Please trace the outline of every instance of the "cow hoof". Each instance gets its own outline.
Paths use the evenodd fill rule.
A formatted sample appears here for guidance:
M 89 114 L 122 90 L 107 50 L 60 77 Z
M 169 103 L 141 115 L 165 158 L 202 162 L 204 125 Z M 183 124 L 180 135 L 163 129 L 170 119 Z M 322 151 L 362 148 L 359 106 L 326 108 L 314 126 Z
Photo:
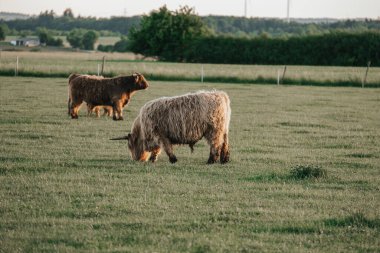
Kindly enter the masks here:
M 221 161 L 221 164 L 225 164 L 225 163 L 229 162 L 229 158 L 228 157 L 224 159 L 221 159 L 220 163 Z
M 215 159 L 214 159 L 210 157 L 207 162 L 207 164 L 214 164 L 216 162 Z
M 124 120 L 124 119 L 121 115 L 118 120 Z
M 172 163 L 176 163 L 178 161 L 176 157 L 174 156 L 170 157 L 169 156 L 169 161 Z
M 78 119 L 78 115 L 74 115 L 76 116 L 72 116 L 72 119 Z

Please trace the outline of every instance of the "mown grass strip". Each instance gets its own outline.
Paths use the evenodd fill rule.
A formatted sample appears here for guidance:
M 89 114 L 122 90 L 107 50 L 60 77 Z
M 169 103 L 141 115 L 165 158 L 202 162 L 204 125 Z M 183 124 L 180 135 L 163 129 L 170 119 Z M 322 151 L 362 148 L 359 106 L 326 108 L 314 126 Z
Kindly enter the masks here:
M 362 87 L 361 82 L 357 81 L 353 81 L 341 80 L 333 81 L 329 80 L 325 81 L 321 81 L 309 79 L 301 79 L 285 78 L 282 85 L 314 86 L 333 87 Z M 204 82 L 215 83 L 225 83 L 248 84 L 263 84 L 276 85 L 277 81 L 275 78 L 267 78 L 263 77 L 253 78 L 225 77 L 221 76 L 208 76 L 203 78 Z M 21 70 L 18 72 L 18 76 L 27 77 L 54 78 L 66 78 L 72 73 L 64 72 L 52 72 L 30 71 Z M 158 81 L 179 81 L 200 82 L 200 77 L 189 77 L 173 75 L 168 75 L 146 74 L 147 80 Z M 0 76 L 14 76 L 16 72 L 12 69 L 0 69 Z M 380 88 L 380 83 L 367 83 L 365 88 Z M 106 77 L 116 76 L 120 74 L 112 72 L 108 72 L 103 75 Z M 96 75 L 97 73 L 93 72 L 89 72 L 85 74 Z

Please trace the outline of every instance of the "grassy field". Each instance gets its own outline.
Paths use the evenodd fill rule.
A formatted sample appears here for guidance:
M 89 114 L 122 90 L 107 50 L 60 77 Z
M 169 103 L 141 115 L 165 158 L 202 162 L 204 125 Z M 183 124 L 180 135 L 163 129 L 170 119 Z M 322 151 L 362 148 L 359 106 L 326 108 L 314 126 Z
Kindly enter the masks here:
M 0 77 L 0 141 L 0 252 L 321 252 L 380 252 L 380 89 L 374 89 L 251 85 L 184 82 L 152 82 L 148 90 L 138 92 L 124 111 L 125 121 L 115 122 L 105 117 L 98 118 L 86 116 L 85 107 L 81 110 L 79 120 L 71 120 L 66 112 L 67 86 L 66 79 L 42 78 Z M 214 88 L 226 91 L 231 97 L 232 116 L 230 135 L 232 161 L 225 165 L 207 165 L 208 147 L 204 141 L 197 143 L 193 155 L 187 146 L 176 147 L 175 152 L 179 161 L 175 164 L 170 164 L 165 154 L 161 154 L 156 164 L 132 162 L 125 142 L 112 142 L 109 138 L 124 135 L 129 129 L 140 107 L 146 102 L 157 97 L 175 95 L 197 90 Z M 296 178 L 291 172 L 297 165 L 324 169 L 326 177 L 311 179 Z
M 284 66 L 243 65 L 211 64 L 171 63 L 141 60 L 141 56 L 130 53 L 73 52 L 64 52 L 50 51 L 36 52 L 2 51 L 0 59 L 0 74 L 4 72 L 13 75 L 15 68 L 17 55 L 19 58 L 19 70 L 20 74 L 25 73 L 30 76 L 47 75 L 53 75 L 61 77 L 67 76 L 71 73 L 89 73 L 96 74 L 98 70 L 98 65 L 101 64 L 103 56 L 106 56 L 105 74 L 111 75 L 128 74 L 137 71 L 142 73 L 151 79 L 160 80 L 200 80 L 202 68 L 203 67 L 205 81 L 227 82 L 267 83 L 276 85 L 278 73 L 282 76 Z M 366 71 L 366 67 L 329 67 L 307 66 L 287 66 L 285 77 L 285 83 L 292 84 L 339 85 L 357 85 L 361 86 L 362 80 Z M 368 86 L 380 87 L 380 68 L 376 67 L 371 67 L 367 79 Z

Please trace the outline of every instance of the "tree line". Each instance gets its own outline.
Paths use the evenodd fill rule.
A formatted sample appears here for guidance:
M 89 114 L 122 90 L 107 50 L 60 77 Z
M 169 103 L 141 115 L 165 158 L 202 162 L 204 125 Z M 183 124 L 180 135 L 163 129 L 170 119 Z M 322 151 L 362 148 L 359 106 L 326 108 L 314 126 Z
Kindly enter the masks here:
M 380 21 L 368 19 L 360 20 L 337 20 L 334 22 L 320 22 L 316 23 L 311 20 L 307 23 L 293 21 L 289 24 L 280 19 L 268 18 L 251 18 L 228 16 L 204 16 L 200 18 L 203 23 L 218 35 L 228 35 L 240 37 L 255 37 L 259 36 L 268 37 L 286 37 L 295 36 L 318 35 L 327 33 L 338 30 L 340 31 L 361 32 L 376 30 L 380 30 Z M 10 34 L 18 34 L 22 32 L 26 33 L 31 32 L 35 32 L 38 27 L 43 27 L 56 32 L 54 35 L 65 35 L 70 31 L 74 29 L 80 29 L 95 30 L 100 33 L 116 35 L 128 35 L 131 29 L 140 27 L 140 23 L 144 16 L 121 17 L 102 18 L 74 16 L 72 9 L 68 8 L 60 15 L 48 10 L 42 12 L 37 16 L 33 16 L 28 19 L 20 19 L 5 21 L 0 20 L 1 23 L 6 24 L 9 28 Z
M 118 34 L 128 34 L 129 30 L 134 26 L 138 26 L 141 19 L 141 16 L 127 17 L 119 17 L 103 18 L 74 16 L 72 9 L 66 9 L 60 17 L 53 11 L 46 11 L 41 13 L 37 16 L 33 16 L 28 19 L 20 19 L 5 21 L 0 21 L 8 26 L 11 34 L 17 34 L 21 32 L 26 32 L 30 31 L 35 32 L 38 27 L 43 27 L 55 31 L 60 35 L 75 29 L 82 29 L 108 32 L 108 33 L 113 35 Z
M 339 31 L 318 35 L 313 35 L 285 38 L 270 38 L 263 36 L 252 38 L 247 38 L 217 35 L 213 30 L 207 27 L 191 8 L 184 7 L 176 11 L 169 11 L 165 6 L 158 10 L 151 12 L 149 16 L 144 16 L 138 29 L 133 29 L 130 33 L 130 48 L 133 52 L 142 54 L 146 56 L 154 56 L 164 61 L 210 63 L 249 64 L 266 64 L 316 65 L 364 66 L 370 60 L 373 66 L 380 66 L 380 31 L 368 31 L 358 33 Z
M 122 17 L 107 19 L 109 21 L 121 21 L 120 26 L 113 24 L 113 29 L 126 29 L 128 36 L 124 36 L 114 45 L 99 45 L 98 50 L 111 52 L 116 51 L 122 52 L 129 51 L 147 56 L 155 57 L 163 61 L 215 63 L 250 64 L 275 64 L 318 65 L 364 66 L 370 60 L 373 66 L 380 66 L 380 22 L 371 20 L 355 21 L 347 20 L 333 23 L 319 24 L 300 24 L 293 22 L 289 24 L 280 20 L 262 19 L 251 19 L 235 17 L 220 17 L 216 16 L 202 17 L 198 16 L 193 9 L 186 6 L 172 12 L 164 6 L 148 14 L 134 19 L 137 23 L 126 27 L 125 22 L 131 18 Z M 100 31 L 75 28 L 64 23 L 77 24 L 85 20 L 90 23 L 103 23 L 103 19 L 75 17 L 70 9 L 66 9 L 62 16 L 58 17 L 51 11 L 42 13 L 37 17 L 32 18 L 33 22 L 57 29 L 71 29 L 66 34 L 68 42 L 75 48 L 93 50 Z M 51 36 L 57 30 L 50 30 L 44 27 L 36 29 L 41 41 L 43 41 L 48 45 L 61 45 L 62 41 Z M 253 29 L 256 36 L 240 36 L 244 34 L 251 33 Z M 286 34 L 297 34 L 297 36 L 286 36 Z M 10 21 L 6 24 L 0 24 L 0 28 L 7 25 Z M 97 26 L 87 26 L 93 28 L 101 29 Z M 51 25 L 59 21 L 59 25 Z M 21 24 L 20 20 L 14 23 Z M 241 33 L 238 37 L 235 33 Z M 307 30 L 303 30 L 306 26 Z

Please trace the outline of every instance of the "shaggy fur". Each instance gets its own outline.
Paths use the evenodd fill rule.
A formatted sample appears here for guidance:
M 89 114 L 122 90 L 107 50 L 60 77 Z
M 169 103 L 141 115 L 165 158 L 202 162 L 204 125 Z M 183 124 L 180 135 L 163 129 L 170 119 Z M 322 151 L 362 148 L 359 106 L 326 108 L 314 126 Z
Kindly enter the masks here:
M 200 91 L 181 96 L 160 98 L 147 103 L 142 107 L 138 116 L 135 120 L 129 135 L 115 139 L 128 139 L 128 145 L 134 160 L 146 161 L 150 158 L 152 162 L 156 161 L 157 157 L 162 147 L 169 157 L 170 162 L 175 163 L 177 159 L 173 152 L 172 144 L 187 144 L 191 147 L 197 142 L 204 137 L 210 146 L 210 152 L 208 163 L 214 163 L 220 158 L 220 163 L 225 163 L 229 161 L 229 155 L 228 136 L 230 117 L 231 113 L 229 96 L 224 92 L 220 91 Z
M 69 88 L 68 111 L 72 118 L 74 119 L 78 118 L 78 113 L 80 106 L 85 101 L 91 109 L 92 108 L 100 105 L 112 107 L 113 120 L 122 120 L 122 110 L 129 102 L 134 93 L 139 90 L 145 89 L 149 86 L 143 75 L 136 73 L 130 76 L 122 76 L 111 78 L 98 77 L 97 76 L 73 74 L 69 76 Z

